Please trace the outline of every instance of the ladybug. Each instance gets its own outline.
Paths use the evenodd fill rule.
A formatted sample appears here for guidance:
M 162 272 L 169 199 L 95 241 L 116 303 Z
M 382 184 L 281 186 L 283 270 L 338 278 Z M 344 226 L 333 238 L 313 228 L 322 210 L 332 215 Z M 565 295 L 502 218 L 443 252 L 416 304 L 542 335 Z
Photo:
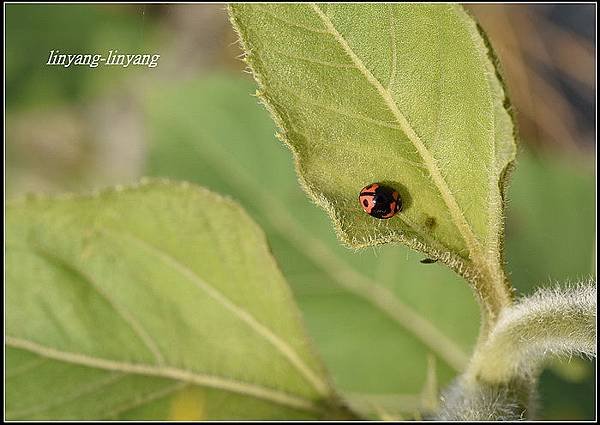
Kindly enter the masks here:
M 365 212 L 374 217 L 380 219 L 388 219 L 394 216 L 402 207 L 402 201 L 397 191 L 390 187 L 379 183 L 373 183 L 361 189 L 359 196 L 359 201 Z

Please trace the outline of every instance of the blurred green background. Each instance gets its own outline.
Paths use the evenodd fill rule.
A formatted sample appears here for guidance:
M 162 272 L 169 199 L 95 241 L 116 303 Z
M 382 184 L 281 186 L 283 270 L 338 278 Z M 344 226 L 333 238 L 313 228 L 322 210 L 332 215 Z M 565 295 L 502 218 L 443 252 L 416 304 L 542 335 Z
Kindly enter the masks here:
M 339 246 L 326 215 L 309 201 L 296 182 L 290 152 L 274 138 L 275 129 L 268 115 L 253 96 L 254 84 L 245 70 L 223 5 L 71 5 L 11 4 L 6 6 L 6 197 L 10 199 L 30 192 L 54 194 L 136 182 L 143 174 L 189 180 L 229 195 L 240 202 L 265 230 L 274 253 L 297 298 L 309 331 L 337 383 L 350 399 L 366 400 L 378 410 L 410 412 L 424 406 L 419 395 L 431 366 L 426 348 L 413 343 L 410 336 L 363 298 L 356 296 L 335 278 L 341 269 L 364 270 L 364 278 L 394 292 L 399 298 L 423 314 L 442 317 L 436 324 L 462 347 L 471 347 L 478 328 L 476 307 L 465 284 L 440 265 L 422 265 L 417 261 L 422 257 L 399 246 L 389 246 L 353 253 Z M 509 191 L 506 225 L 506 262 L 513 283 L 521 294 L 531 293 L 536 286 L 595 277 L 595 5 L 468 5 L 489 36 L 499 56 L 518 117 L 522 143 Z M 540 389 L 540 419 L 578 420 L 595 418 L 595 360 L 553 361 L 542 375 Z M 161 55 L 158 67 L 62 67 L 45 65 L 53 48 L 65 53 L 145 53 Z M 446 385 L 456 372 L 438 360 L 434 371 L 439 385 Z M 317 258 L 312 251 L 325 247 L 327 255 Z

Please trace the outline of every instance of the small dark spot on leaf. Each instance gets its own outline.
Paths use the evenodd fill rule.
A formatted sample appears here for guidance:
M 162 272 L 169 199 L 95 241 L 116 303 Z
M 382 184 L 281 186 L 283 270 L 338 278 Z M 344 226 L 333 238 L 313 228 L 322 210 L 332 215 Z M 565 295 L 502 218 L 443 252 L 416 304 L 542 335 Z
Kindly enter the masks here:
M 434 217 L 428 216 L 425 221 L 425 225 L 429 230 L 433 230 L 437 224 L 436 220 Z

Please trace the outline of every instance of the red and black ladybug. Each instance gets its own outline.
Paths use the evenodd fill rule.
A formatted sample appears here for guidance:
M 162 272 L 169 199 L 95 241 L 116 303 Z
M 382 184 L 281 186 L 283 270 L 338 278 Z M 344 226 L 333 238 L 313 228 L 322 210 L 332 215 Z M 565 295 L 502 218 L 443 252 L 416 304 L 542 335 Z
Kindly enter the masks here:
M 402 201 L 397 191 L 390 187 L 379 183 L 373 183 L 361 189 L 359 196 L 359 201 L 365 212 L 374 217 L 381 219 L 388 219 L 394 216 L 402 207 Z

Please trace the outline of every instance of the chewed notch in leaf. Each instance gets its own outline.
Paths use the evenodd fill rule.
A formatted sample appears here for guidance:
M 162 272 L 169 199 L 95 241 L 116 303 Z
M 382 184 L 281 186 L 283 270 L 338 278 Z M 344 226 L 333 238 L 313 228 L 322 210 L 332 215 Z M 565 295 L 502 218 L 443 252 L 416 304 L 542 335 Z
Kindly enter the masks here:
M 260 86 L 259 94 L 282 130 L 282 138 L 294 152 L 299 177 L 308 194 L 330 214 L 341 239 L 352 248 L 394 241 L 403 242 L 447 263 L 467 277 L 473 268 L 501 282 L 500 255 L 503 228 L 502 207 L 503 173 L 516 154 L 512 120 L 504 107 L 505 95 L 487 47 L 473 20 L 458 5 L 412 4 L 235 4 L 230 7 L 231 18 L 239 34 L 248 62 Z M 356 198 L 361 189 L 374 181 L 383 182 L 398 192 L 404 203 L 402 210 L 389 219 L 379 220 L 366 213 Z

